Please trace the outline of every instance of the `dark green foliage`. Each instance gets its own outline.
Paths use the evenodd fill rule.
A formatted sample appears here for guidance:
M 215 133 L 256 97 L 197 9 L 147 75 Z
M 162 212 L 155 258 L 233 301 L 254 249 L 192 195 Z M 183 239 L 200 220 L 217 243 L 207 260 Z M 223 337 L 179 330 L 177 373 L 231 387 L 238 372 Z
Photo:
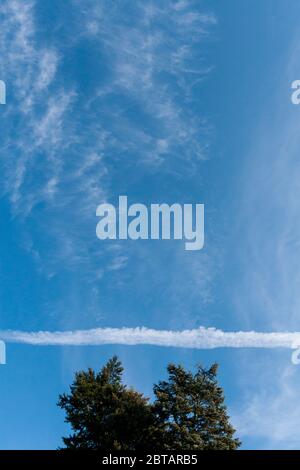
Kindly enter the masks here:
M 199 366 L 195 375 L 186 371 L 183 367 L 170 364 L 168 368 L 169 377 L 167 381 L 162 381 L 153 387 L 156 398 L 154 405 L 154 411 L 158 420 L 163 425 L 164 448 L 168 450 L 236 450 L 240 444 L 239 440 L 233 437 L 235 431 L 230 424 L 226 410 L 222 388 L 218 386 L 216 377 L 217 373 L 217 363 L 207 370 Z
M 74 432 L 71 436 L 63 439 L 65 446 L 70 449 L 122 450 L 136 450 L 145 448 L 152 440 L 151 434 L 154 419 L 147 399 L 141 394 L 131 389 L 127 389 L 121 382 L 123 369 L 119 360 L 114 356 L 97 375 L 90 369 L 86 372 L 80 372 L 76 374 L 74 383 L 70 387 L 71 391 L 69 395 L 64 394 L 59 397 L 58 405 L 66 411 L 66 422 L 70 423 Z
M 169 381 L 163 381 L 154 386 L 155 402 L 151 405 L 143 395 L 122 385 L 122 366 L 118 358 L 114 357 L 97 374 L 92 370 L 77 373 L 69 394 L 60 395 L 58 404 L 66 413 L 66 420 L 72 427 L 73 435 L 62 439 L 67 449 L 93 449 L 103 451 L 126 450 L 189 450 L 216 449 L 233 450 L 240 445 L 239 440 L 233 437 L 235 431 L 230 424 L 226 411 L 222 389 L 218 386 L 216 377 L 217 365 L 213 365 L 208 371 L 199 366 L 195 375 L 186 371 L 180 366 L 168 365 Z

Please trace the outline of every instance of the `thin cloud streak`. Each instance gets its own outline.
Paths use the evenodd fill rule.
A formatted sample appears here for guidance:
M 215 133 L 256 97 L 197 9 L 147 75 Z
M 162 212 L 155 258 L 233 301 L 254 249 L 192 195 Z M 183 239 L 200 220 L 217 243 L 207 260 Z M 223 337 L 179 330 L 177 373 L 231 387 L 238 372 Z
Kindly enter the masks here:
M 265 333 L 253 331 L 224 332 L 218 329 L 201 327 L 196 329 L 176 331 L 172 330 L 161 330 L 149 329 L 144 327 L 128 328 L 100 328 L 85 330 L 64 331 L 48 332 L 50 331 L 27 332 L 8 330 L 0 332 L 0 338 L 6 342 L 21 343 L 35 345 L 102 345 L 109 344 L 132 345 L 149 345 L 203 349 L 208 349 L 225 347 L 238 348 L 295 348 L 300 345 L 300 332 L 275 332 Z

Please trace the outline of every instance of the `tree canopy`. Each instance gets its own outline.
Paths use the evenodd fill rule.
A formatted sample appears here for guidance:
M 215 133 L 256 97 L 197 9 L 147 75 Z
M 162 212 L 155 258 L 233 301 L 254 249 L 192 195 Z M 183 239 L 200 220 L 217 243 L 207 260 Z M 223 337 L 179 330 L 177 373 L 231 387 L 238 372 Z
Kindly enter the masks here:
M 217 384 L 217 364 L 212 365 L 208 370 L 199 365 L 195 374 L 185 370 L 182 366 L 172 364 L 168 365 L 168 379 L 154 385 L 154 400 L 151 404 L 149 399 L 133 389 L 125 386 L 122 381 L 123 368 L 118 358 L 114 357 L 97 373 L 90 369 L 76 373 L 74 381 L 70 388 L 70 393 L 60 395 L 58 405 L 66 412 L 66 422 L 71 425 L 72 435 L 63 438 L 66 449 L 92 449 L 101 451 L 128 450 L 134 451 L 143 450 L 233 450 L 239 447 L 240 441 L 234 437 L 235 430 L 231 427 L 224 402 L 223 389 Z
M 168 380 L 159 382 L 159 384 L 154 386 L 154 392 L 156 399 L 154 403 L 154 410 L 159 422 L 163 425 L 164 447 L 169 450 L 234 450 L 240 446 L 239 440 L 233 437 L 235 432 L 229 421 L 224 402 L 223 389 L 217 384 L 217 364 L 214 364 L 207 370 L 199 365 L 195 374 L 185 370 L 182 366 L 171 364 L 168 367 Z

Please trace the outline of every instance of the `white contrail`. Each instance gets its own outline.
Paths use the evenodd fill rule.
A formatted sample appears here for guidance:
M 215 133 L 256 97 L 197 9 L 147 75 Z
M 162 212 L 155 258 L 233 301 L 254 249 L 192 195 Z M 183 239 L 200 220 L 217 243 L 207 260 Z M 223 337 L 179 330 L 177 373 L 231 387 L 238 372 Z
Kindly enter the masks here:
M 296 348 L 300 347 L 300 332 L 272 332 L 266 333 L 251 331 L 225 332 L 218 329 L 201 327 L 196 329 L 176 331 L 174 330 L 156 330 L 143 327 L 129 328 L 98 328 L 86 330 L 62 331 L 48 332 L 50 331 L 27 332 L 10 330 L 0 331 L 0 339 L 7 342 L 24 343 L 34 345 L 102 345 L 109 344 L 132 345 L 151 345 L 175 347 L 205 349 L 229 347 L 234 348 Z

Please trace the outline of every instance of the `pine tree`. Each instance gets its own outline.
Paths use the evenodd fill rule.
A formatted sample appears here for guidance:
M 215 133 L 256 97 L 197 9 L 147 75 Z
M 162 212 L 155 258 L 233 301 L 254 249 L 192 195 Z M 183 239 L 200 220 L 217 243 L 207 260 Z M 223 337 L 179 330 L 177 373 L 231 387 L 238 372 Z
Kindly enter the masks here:
M 91 368 L 86 372 L 76 373 L 74 382 L 70 388 L 70 394 L 60 395 L 58 404 L 66 413 L 66 420 L 71 426 L 74 433 L 70 436 L 62 439 L 67 449 L 92 449 L 101 451 L 126 450 L 142 450 L 150 445 L 152 441 L 153 424 L 154 418 L 147 398 L 132 389 L 128 389 L 122 383 L 122 375 L 123 369 L 118 358 L 113 356 L 97 375 Z
M 168 381 L 162 381 L 153 387 L 156 398 L 153 409 L 156 416 L 161 425 L 164 438 L 163 443 L 164 448 L 168 450 L 236 450 L 240 445 L 240 441 L 233 437 L 235 432 L 229 421 L 224 402 L 224 397 L 222 388 L 218 386 L 216 376 L 218 367 L 216 363 L 207 370 L 199 366 L 195 375 L 187 371 L 181 366 L 170 364 L 167 369 L 169 376 Z
M 58 404 L 66 413 L 66 420 L 71 426 L 73 433 L 68 437 L 63 438 L 66 449 L 90 449 L 102 451 L 114 451 L 119 450 L 130 451 L 157 451 L 168 450 L 175 451 L 198 450 L 236 450 L 241 443 L 234 436 L 235 431 L 231 425 L 225 408 L 223 391 L 217 382 L 217 364 L 207 370 L 199 366 L 194 375 L 183 368 L 172 364 L 168 365 L 169 381 L 162 381 L 154 386 L 155 400 L 153 404 L 140 393 L 132 389 L 128 389 L 122 382 L 123 367 L 117 357 L 112 357 L 97 375 L 93 370 L 78 372 L 68 394 L 60 395 Z

